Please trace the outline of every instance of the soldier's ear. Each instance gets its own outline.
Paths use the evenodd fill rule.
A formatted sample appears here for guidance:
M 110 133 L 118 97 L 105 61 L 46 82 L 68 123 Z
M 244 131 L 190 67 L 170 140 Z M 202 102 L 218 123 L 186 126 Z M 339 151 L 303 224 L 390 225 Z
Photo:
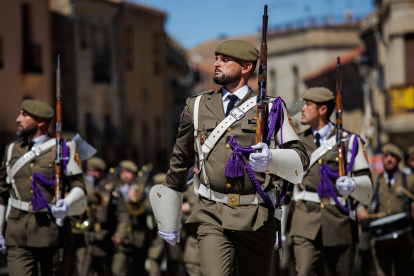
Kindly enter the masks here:
M 252 74 L 253 68 L 253 63 L 251 62 L 244 62 L 242 65 L 242 73 L 247 73 Z
M 318 113 L 322 116 L 327 114 L 328 109 L 326 105 L 321 105 L 318 111 L 320 112 Z

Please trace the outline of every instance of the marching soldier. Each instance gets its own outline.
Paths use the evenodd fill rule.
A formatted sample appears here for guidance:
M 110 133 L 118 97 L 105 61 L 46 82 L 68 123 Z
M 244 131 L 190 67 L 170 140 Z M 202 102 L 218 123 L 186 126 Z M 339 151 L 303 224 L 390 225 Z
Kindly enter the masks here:
M 252 44 L 239 40 L 228 40 L 217 46 L 215 53 L 216 57 L 214 82 L 223 86 L 219 91 L 206 91 L 188 99 L 181 117 L 179 132 L 170 162 L 170 168 L 162 185 L 155 185 L 150 192 L 151 202 L 157 222 L 160 235 L 171 244 L 179 243 L 183 194 L 189 169 L 197 162 L 200 172 L 194 178 L 194 190 L 197 196 L 193 211 L 186 224 L 197 233 L 202 275 L 232 275 L 236 270 L 239 275 L 269 275 L 277 225 L 274 215 L 275 194 L 271 192 L 274 187 L 266 173 L 286 179 L 290 182 L 297 183 L 301 181 L 303 170 L 307 169 L 309 158 L 293 127 L 289 122 L 288 115 L 284 107 L 280 104 L 279 112 L 284 112 L 284 119 L 271 135 L 275 140 L 270 149 L 266 143 L 255 144 L 256 122 L 250 122 L 256 118 L 256 94 L 247 85 L 248 80 L 253 73 L 259 56 L 258 51 Z M 243 150 L 250 152 L 257 150 L 262 152 L 248 153 Z
M 136 183 L 138 168 L 134 162 L 128 160 L 120 161 L 119 179 L 117 179 L 117 185 L 126 203 L 129 217 L 129 222 L 126 236 L 121 240 L 114 256 L 112 267 L 112 271 L 114 275 L 127 275 L 130 267 L 135 275 L 144 275 L 145 271 L 145 261 L 147 257 L 147 252 L 151 238 L 149 230 L 147 226 L 147 216 L 151 211 L 151 207 L 147 195 L 145 187 L 145 183 Z
M 162 276 L 162 271 L 166 271 L 165 275 L 172 276 L 178 276 L 180 272 L 180 264 L 182 257 L 182 252 L 180 246 L 173 246 L 168 243 L 164 240 L 157 234 L 152 241 L 151 245 L 148 250 L 148 258 L 145 265 L 150 276 Z M 153 176 L 153 184 L 161 184 L 167 174 L 163 173 L 159 173 Z
M 81 170 L 74 158 L 75 145 L 71 142 L 64 142 L 69 149 L 66 154 L 69 158 L 63 180 L 65 190 L 68 194 L 54 205 L 50 206 L 54 197 L 54 177 L 49 179 L 55 172 L 56 140 L 47 133 L 54 114 L 53 109 L 45 103 L 38 100 L 25 100 L 21 105 L 20 113 L 16 119 L 18 140 L 7 146 L 0 170 L 0 229 L 2 234 L 7 201 L 9 201 L 10 209 L 5 237 L 0 236 L 0 245 L 4 251 L 7 246 L 7 257 L 9 274 L 18 276 L 25 275 L 37 275 L 40 267 L 40 275 L 66 275 L 68 271 L 67 263 L 68 249 L 71 244 L 71 227 L 67 216 L 80 214 L 84 212 L 86 205 L 85 186 Z M 65 256 L 62 262 L 60 260 L 63 246 L 65 249 Z M 64 220 L 63 227 L 58 226 L 60 220 Z
M 374 187 L 374 196 L 371 204 L 368 209 L 372 215 L 377 215 L 377 217 L 387 216 L 370 223 L 370 227 L 381 230 L 381 235 L 378 235 L 376 230 L 371 230 L 374 240 L 374 245 L 372 251 L 376 271 L 376 275 L 409 275 L 411 261 L 413 250 L 413 239 L 410 231 L 411 227 L 412 217 L 414 217 L 414 205 L 410 196 L 413 196 L 414 190 L 414 175 L 406 175 L 399 170 L 398 166 L 402 159 L 402 154 L 399 148 L 392 144 L 388 144 L 383 147 L 382 151 L 383 155 L 384 173 L 373 175 Z M 369 215 L 367 209 L 363 208 L 358 212 L 358 219 L 363 220 L 367 219 Z M 391 225 L 392 229 L 388 230 L 387 225 Z
M 412 147 L 409 147 L 407 153 L 406 162 L 407 168 L 406 168 L 401 172 L 403 172 L 407 174 L 414 174 L 414 146 L 410 146 Z
M 293 238 L 294 253 L 296 261 L 296 270 L 299 275 L 319 275 L 324 272 L 317 271 L 319 262 L 324 260 L 330 275 L 352 275 L 356 251 L 355 244 L 357 240 L 358 230 L 356 221 L 350 218 L 345 206 L 347 196 L 350 196 L 364 204 L 370 203 L 372 191 L 372 185 L 368 163 L 364 155 L 362 140 L 358 137 L 350 133 L 345 137 L 349 139 L 347 151 L 350 151 L 347 157 L 351 157 L 351 145 L 356 154 L 350 176 L 344 176 L 335 181 L 333 177 L 320 174 L 327 165 L 331 167 L 338 167 L 338 160 L 334 127 L 329 118 L 335 107 L 334 97 L 331 91 L 325 88 L 310 88 L 303 93 L 302 98 L 307 101 L 302 110 L 302 116 L 301 123 L 310 127 L 299 135 L 308 153 L 311 157 L 310 167 L 305 175 L 301 184 L 294 187 L 294 198 L 297 203 L 292 219 L 291 234 Z M 322 176 L 327 182 L 327 193 L 321 194 Z
M 92 194 L 88 195 L 88 199 L 92 197 L 89 201 L 94 223 L 84 234 L 85 243 L 85 247 L 80 248 L 77 253 L 77 257 L 79 264 L 78 272 L 80 276 L 107 275 L 111 275 L 111 262 L 114 252 L 114 245 L 120 245 L 121 241 L 126 235 L 129 220 L 125 203 L 118 189 L 116 182 L 104 179 L 106 167 L 105 162 L 100 158 L 94 157 L 87 160 L 86 164 L 87 168 L 87 179 L 93 179 L 94 186 Z

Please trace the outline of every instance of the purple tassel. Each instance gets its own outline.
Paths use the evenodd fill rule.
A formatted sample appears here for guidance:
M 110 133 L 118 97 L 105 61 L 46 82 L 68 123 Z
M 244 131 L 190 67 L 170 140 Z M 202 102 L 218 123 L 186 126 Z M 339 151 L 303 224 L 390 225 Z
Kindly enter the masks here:
M 225 176 L 227 177 L 234 178 L 235 176 L 235 172 L 234 174 L 235 168 L 235 164 L 234 159 L 233 161 L 231 157 L 227 162 L 225 166 Z

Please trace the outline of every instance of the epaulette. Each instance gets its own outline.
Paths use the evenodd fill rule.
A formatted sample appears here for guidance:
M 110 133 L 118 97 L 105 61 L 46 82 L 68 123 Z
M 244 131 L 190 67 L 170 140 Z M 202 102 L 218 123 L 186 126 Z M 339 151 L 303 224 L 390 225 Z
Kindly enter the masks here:
M 196 97 L 203 94 L 213 93 L 216 91 L 212 90 L 205 90 L 207 91 L 203 91 L 199 93 L 192 95 L 190 98 Z

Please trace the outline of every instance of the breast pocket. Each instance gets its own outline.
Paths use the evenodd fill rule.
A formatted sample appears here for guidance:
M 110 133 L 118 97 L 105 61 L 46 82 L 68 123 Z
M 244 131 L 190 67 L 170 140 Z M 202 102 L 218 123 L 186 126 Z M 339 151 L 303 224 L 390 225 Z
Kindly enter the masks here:
M 54 163 L 51 159 L 50 161 L 45 160 L 41 160 L 36 164 L 35 162 L 35 168 L 34 166 L 33 172 L 38 172 L 47 176 L 53 175 L 54 173 Z
M 208 138 L 208 137 L 212 132 L 215 128 L 217 126 L 218 122 L 217 120 L 200 120 L 198 128 L 199 133 L 202 141 Z
M 243 120 L 241 123 L 242 135 L 245 136 L 249 136 L 249 138 L 251 145 L 255 144 L 256 128 L 256 124 L 250 124 L 249 125 L 248 120 Z

